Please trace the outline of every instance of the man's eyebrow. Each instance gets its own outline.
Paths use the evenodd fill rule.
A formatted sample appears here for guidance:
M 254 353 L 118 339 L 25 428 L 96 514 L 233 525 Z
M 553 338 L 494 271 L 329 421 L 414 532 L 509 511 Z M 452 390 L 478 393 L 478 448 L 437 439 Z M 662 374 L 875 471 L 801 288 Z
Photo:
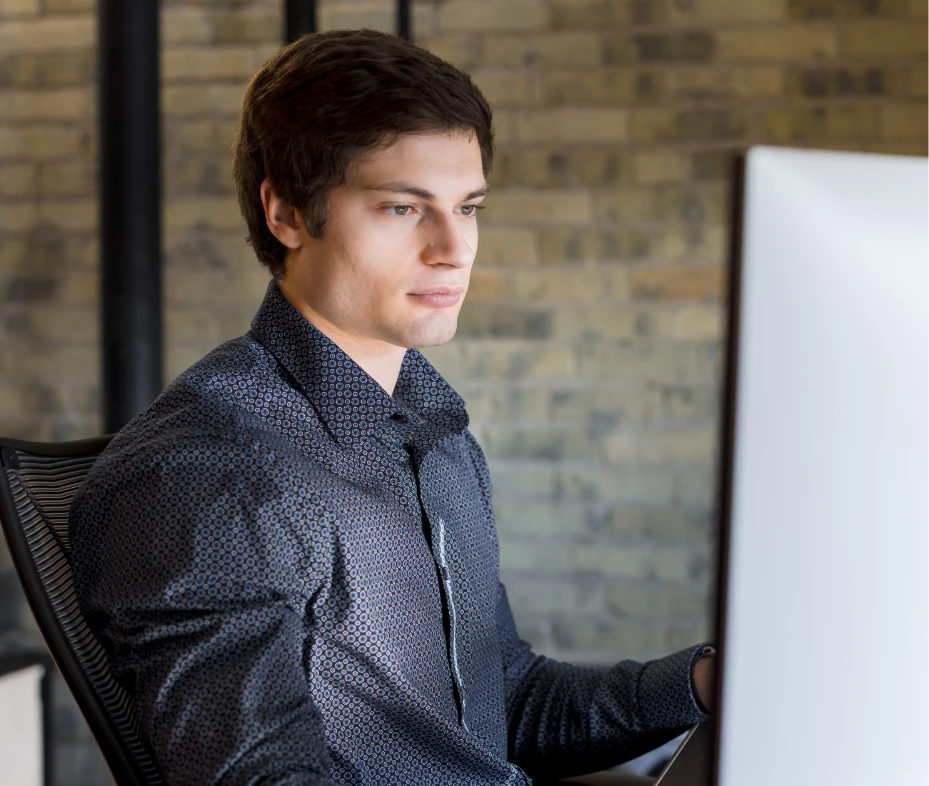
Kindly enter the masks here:
M 389 182 L 370 186 L 363 187 L 363 190 L 382 191 L 386 191 L 397 193 L 409 194 L 427 201 L 434 201 L 438 198 L 432 193 L 411 183 L 403 182 Z M 485 196 L 489 190 L 489 186 L 486 184 L 480 188 L 465 195 L 463 199 L 467 200 Z

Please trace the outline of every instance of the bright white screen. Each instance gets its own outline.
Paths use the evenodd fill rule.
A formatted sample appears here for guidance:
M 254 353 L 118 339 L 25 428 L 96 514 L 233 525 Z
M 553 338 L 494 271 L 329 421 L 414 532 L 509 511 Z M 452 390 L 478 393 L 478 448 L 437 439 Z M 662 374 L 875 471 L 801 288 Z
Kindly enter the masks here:
M 925 158 L 758 148 L 749 153 L 746 165 L 740 341 L 720 786 L 822 786 L 927 785 L 927 704 L 929 661 L 927 590 L 929 347 L 927 213 L 927 162 Z

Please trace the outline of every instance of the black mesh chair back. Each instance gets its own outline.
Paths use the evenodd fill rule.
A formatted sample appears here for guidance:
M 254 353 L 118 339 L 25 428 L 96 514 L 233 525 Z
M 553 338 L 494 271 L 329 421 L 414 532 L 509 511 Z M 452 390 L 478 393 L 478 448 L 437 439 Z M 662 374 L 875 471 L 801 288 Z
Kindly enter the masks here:
M 89 628 L 78 606 L 71 569 L 68 518 L 72 498 L 96 459 L 110 441 L 110 435 L 94 439 L 60 443 L 33 443 L 0 438 L 0 519 L 16 569 L 37 624 L 58 667 L 98 743 L 118 785 L 155 786 L 164 783 L 144 741 L 132 698 L 112 676 L 106 651 Z

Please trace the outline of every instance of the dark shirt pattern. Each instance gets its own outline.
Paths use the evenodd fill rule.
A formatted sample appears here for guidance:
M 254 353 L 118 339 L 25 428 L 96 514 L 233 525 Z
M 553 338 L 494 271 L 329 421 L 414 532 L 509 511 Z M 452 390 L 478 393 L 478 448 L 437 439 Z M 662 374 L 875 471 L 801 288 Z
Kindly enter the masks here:
M 272 281 L 248 334 L 220 346 L 173 381 L 152 405 L 115 436 L 74 499 L 70 522 L 75 578 L 82 609 L 111 654 L 115 675 L 136 698 L 143 729 L 168 784 L 328 784 L 376 786 L 391 784 L 530 784 L 530 775 L 567 775 L 609 767 L 647 750 L 706 717 L 694 696 L 690 674 L 699 646 L 647 663 L 624 661 L 609 670 L 578 667 L 537 655 L 518 637 L 499 571 L 490 479 L 482 451 L 470 433 L 464 402 L 417 350 L 407 350 L 393 397 L 289 304 Z

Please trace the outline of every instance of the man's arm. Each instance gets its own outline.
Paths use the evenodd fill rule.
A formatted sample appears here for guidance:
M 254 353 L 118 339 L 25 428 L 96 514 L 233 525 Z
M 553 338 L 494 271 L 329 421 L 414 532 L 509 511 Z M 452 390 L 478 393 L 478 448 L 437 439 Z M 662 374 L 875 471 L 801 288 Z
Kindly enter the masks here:
M 498 585 L 497 623 L 504 673 L 510 759 L 528 772 L 553 777 L 581 774 L 614 766 L 659 746 L 693 724 L 708 718 L 695 693 L 694 668 L 703 653 L 703 644 L 647 663 L 625 660 L 606 671 L 567 664 L 533 653 L 530 645 L 519 638 L 503 584 Z M 466 433 L 486 512 L 492 524 L 492 485 L 483 452 L 471 433 Z M 704 682 L 704 667 L 700 667 L 699 682 Z
M 626 659 L 607 670 L 574 666 L 533 653 L 529 644 L 518 637 L 504 587 L 501 583 L 498 598 L 497 618 L 503 659 L 510 759 L 531 774 L 545 774 L 549 777 L 581 774 L 614 766 L 662 745 L 690 726 L 707 718 L 693 692 L 692 671 L 703 650 L 699 645 L 656 660 L 642 663 Z
M 105 456 L 75 501 L 71 521 L 75 573 L 82 609 L 111 652 L 114 673 L 134 696 L 143 731 L 167 783 L 202 784 L 326 784 L 329 767 L 322 727 L 304 673 L 305 607 L 327 570 L 319 553 L 328 553 L 330 524 L 322 500 L 294 486 L 291 473 L 255 439 L 215 438 L 184 446 L 169 438 Z

